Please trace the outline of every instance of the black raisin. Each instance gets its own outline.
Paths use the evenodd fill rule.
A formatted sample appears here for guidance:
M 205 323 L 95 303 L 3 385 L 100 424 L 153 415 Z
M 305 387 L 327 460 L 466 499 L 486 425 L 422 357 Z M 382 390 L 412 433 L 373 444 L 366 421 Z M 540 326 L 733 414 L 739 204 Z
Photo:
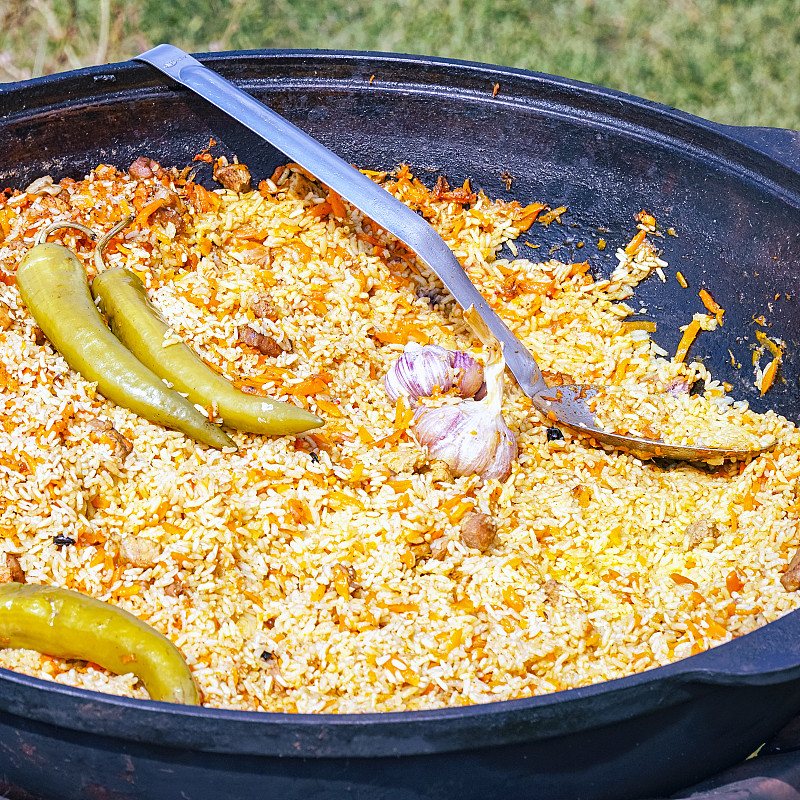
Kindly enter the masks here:
M 273 657 L 273 654 L 270 652 L 265 650 L 260 654 L 260 658 L 261 660 L 266 662 L 270 661 Z
M 316 463 L 319 463 L 319 458 L 317 454 L 315 452 L 311 451 L 309 454 L 310 458 Z
M 76 542 L 76 540 L 70 537 L 59 534 L 53 537 L 54 544 L 60 547 L 74 545 Z
M 565 438 L 561 430 L 555 427 L 549 427 L 547 430 L 547 440 L 552 441 L 561 440 Z

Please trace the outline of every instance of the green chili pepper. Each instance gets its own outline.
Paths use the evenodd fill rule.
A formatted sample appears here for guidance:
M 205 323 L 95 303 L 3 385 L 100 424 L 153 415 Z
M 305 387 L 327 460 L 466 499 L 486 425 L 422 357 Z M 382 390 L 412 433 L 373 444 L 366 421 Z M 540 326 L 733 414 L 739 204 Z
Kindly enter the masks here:
M 21 297 L 39 326 L 71 367 L 89 381 L 96 382 L 99 392 L 114 403 L 127 408 L 150 421 L 179 430 L 200 442 L 217 448 L 235 447 L 235 443 L 217 426 L 212 423 L 187 399 L 165 385 L 161 378 L 139 361 L 113 334 L 104 323 L 92 299 L 85 270 L 72 251 L 61 245 L 44 241 L 51 232 L 62 227 L 76 227 L 94 238 L 92 231 L 73 222 L 57 222 L 44 229 L 37 238 L 36 243 L 19 264 L 16 277 Z
M 237 389 L 225 378 L 208 367 L 195 352 L 183 342 L 166 340 L 170 327 L 151 302 L 142 281 L 131 271 L 121 267 L 105 268 L 102 258 L 103 241 L 94 252 L 98 274 L 92 282 L 91 290 L 114 333 L 127 348 L 144 364 L 194 403 L 206 407 L 212 404 L 225 425 L 238 430 L 269 435 L 297 434 L 321 425 L 322 419 L 292 404 L 246 393 Z
M 199 694 L 190 670 L 178 648 L 158 631 L 125 610 L 76 591 L 45 585 L 7 583 L 0 586 L 0 647 L 32 649 L 51 656 L 91 661 L 117 674 L 133 673 L 141 680 L 152 699 L 199 706 Z

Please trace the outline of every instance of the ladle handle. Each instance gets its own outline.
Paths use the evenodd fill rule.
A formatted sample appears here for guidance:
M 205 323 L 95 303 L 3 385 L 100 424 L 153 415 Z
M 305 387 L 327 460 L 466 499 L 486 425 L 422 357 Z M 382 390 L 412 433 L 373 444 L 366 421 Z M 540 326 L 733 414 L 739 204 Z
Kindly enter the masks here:
M 177 47 L 162 43 L 135 58 L 154 67 L 232 117 L 277 148 L 413 250 L 440 279 L 462 308 L 474 307 L 492 332 L 503 344 L 506 363 L 524 391 L 531 397 L 547 387 L 532 355 L 492 309 L 471 281 L 450 249 L 430 224 L 367 177 L 302 130 Z

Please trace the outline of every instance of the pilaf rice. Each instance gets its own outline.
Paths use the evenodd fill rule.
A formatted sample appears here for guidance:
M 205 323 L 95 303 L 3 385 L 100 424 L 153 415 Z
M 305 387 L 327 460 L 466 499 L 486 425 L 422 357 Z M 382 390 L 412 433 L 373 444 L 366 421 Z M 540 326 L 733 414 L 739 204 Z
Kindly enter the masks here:
M 624 301 L 638 282 L 662 267 L 649 214 L 608 280 L 593 280 L 586 265 L 497 258 L 500 248 L 530 228 L 541 208 L 490 199 L 468 187 L 427 189 L 405 169 L 370 176 L 430 219 L 491 303 L 535 355 L 551 382 L 648 386 L 655 392 L 701 383 L 704 395 L 690 399 L 713 424 L 737 423 L 758 438 L 778 437 L 778 449 L 750 461 L 706 468 L 641 461 L 632 455 L 595 448 L 566 431 L 560 439 L 506 374 L 504 415 L 520 446 L 508 481 L 453 478 L 426 458 L 409 433 L 409 409 L 388 400 L 381 381 L 409 340 L 464 350 L 481 359 L 482 350 L 453 300 L 413 254 L 296 167 L 281 168 L 256 191 L 204 190 L 183 173 L 151 165 L 133 175 L 102 164 L 83 180 L 39 181 L 0 204 L 0 542 L 6 567 L 4 578 L 70 587 L 126 608 L 167 635 L 182 650 L 208 706 L 289 712 L 357 712 L 432 708 L 529 696 L 602 681 L 668 663 L 745 633 L 798 607 L 779 580 L 798 546 L 800 438 L 794 425 L 775 413 L 757 414 L 730 400 L 701 364 L 670 359 L 649 336 L 624 325 L 632 310 Z M 107 261 L 136 270 L 176 333 L 237 384 L 304 406 L 328 420 L 324 427 L 298 437 L 265 437 L 232 432 L 238 452 L 209 449 L 107 402 L 43 340 L 17 294 L 13 272 L 40 228 L 56 218 L 73 219 L 101 232 L 132 211 L 138 220 L 107 252 Z M 71 685 L 142 698 L 147 695 L 131 675 L 112 676 L 90 663 L 63 661 L 29 651 L 1 650 L 0 666 Z M 497 531 L 485 551 L 465 545 L 460 528 L 470 512 L 487 514 Z M 69 229 L 54 237 L 73 249 L 92 276 L 91 243 Z M 276 344 L 269 355 L 241 341 L 242 328 L 255 330 Z

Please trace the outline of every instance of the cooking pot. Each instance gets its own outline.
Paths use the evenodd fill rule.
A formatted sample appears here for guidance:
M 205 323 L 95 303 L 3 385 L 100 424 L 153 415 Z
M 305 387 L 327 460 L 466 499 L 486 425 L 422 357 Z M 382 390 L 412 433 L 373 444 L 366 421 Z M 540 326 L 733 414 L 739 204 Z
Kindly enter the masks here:
M 561 222 L 530 231 L 519 243 L 521 257 L 588 260 L 595 278 L 607 276 L 615 265 L 614 250 L 628 241 L 642 208 L 654 215 L 667 235 L 657 241 L 669 263 L 664 284 L 654 275 L 637 288 L 636 300 L 657 323 L 657 343 L 674 352 L 683 322 L 702 307 L 696 291 L 705 286 L 726 312 L 722 329 L 697 341 L 691 353 L 758 411 L 772 408 L 798 422 L 800 243 L 800 135 L 792 131 L 727 127 L 613 91 L 548 75 L 470 63 L 396 55 L 337 52 L 252 51 L 201 56 L 201 60 L 360 167 L 388 170 L 404 162 L 430 184 L 443 173 L 453 185 L 467 179 L 490 196 L 568 206 Z M 674 664 L 605 683 L 514 701 L 428 711 L 349 715 L 261 713 L 187 707 L 102 695 L 0 670 L 0 788 L 12 798 L 201 800 L 205 798 L 466 798 L 630 798 L 668 794 L 744 758 L 800 710 L 800 613 L 794 612 L 750 634 Z M 141 63 L 97 67 L 0 87 L 0 185 L 21 188 L 40 175 L 81 177 L 101 161 L 124 168 L 141 155 L 181 168 L 214 139 L 216 155 L 238 155 L 259 181 L 287 159 L 232 120 Z M 755 388 L 751 359 L 758 329 L 787 345 L 779 378 L 763 399 Z M 694 292 L 679 288 L 675 271 L 681 270 Z

